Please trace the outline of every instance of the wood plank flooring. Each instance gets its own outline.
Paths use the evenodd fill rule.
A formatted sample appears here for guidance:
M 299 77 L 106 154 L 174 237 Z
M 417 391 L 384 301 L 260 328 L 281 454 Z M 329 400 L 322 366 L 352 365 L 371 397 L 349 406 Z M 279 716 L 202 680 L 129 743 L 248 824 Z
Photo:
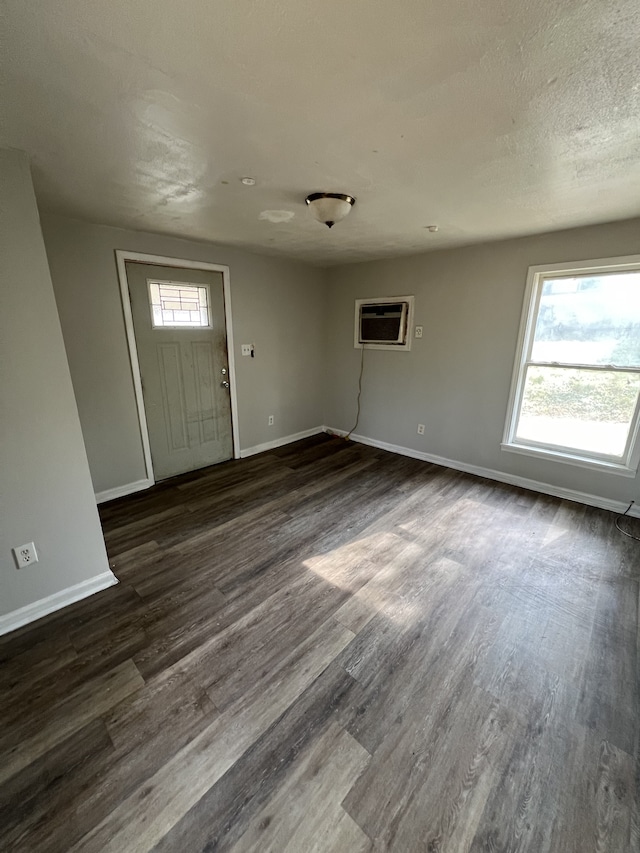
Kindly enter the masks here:
M 640 544 L 618 534 L 611 514 L 320 435 L 272 452 L 181 477 L 101 508 L 108 551 L 119 585 L 0 640 L 0 851 L 212 853 L 216 851 L 459 853 L 630 853 L 640 850 L 638 607 Z

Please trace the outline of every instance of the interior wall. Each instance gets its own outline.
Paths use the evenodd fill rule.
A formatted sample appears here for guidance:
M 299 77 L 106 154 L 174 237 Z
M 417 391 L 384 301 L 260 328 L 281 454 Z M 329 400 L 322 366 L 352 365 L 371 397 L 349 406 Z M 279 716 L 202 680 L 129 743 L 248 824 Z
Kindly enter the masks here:
M 355 422 L 360 352 L 353 346 L 354 300 L 376 296 L 415 294 L 415 324 L 424 326 L 424 338 L 413 341 L 411 352 L 365 351 L 361 414 L 356 434 L 451 460 L 619 501 L 638 500 L 638 480 L 610 473 L 601 473 L 564 463 L 535 459 L 500 450 L 503 433 L 528 267 L 532 265 L 613 257 L 640 253 L 640 219 L 391 260 L 346 265 L 328 270 L 327 370 L 326 425 L 348 431 Z M 426 425 L 424 437 L 417 434 L 418 422 Z
M 19 151 L 0 151 L 0 360 L 0 542 L 0 617 L 104 574 L 108 585 L 110 574 L 90 476 L 39 220 L 27 157 Z M 17 570 L 10 548 L 34 541 L 39 559 L 37 564 Z
M 300 263 L 262 256 L 225 246 L 89 224 L 62 217 L 42 215 L 43 231 L 95 492 L 99 493 L 144 479 L 146 475 L 125 332 L 114 250 L 119 249 L 230 266 L 231 293 L 241 449 L 246 449 L 322 425 L 324 385 L 325 300 L 324 271 Z M 241 357 L 241 343 L 255 344 L 255 358 Z M 269 414 L 276 416 L 274 426 L 267 426 Z
M 245 449 L 325 424 L 348 431 L 355 420 L 360 351 L 353 348 L 353 306 L 356 298 L 413 293 L 416 298 L 415 324 L 424 325 L 424 339 L 414 341 L 411 352 L 366 351 L 361 414 L 358 435 L 462 463 L 622 502 L 637 498 L 637 481 L 631 478 L 513 454 L 500 449 L 527 273 L 529 265 L 633 254 L 640 252 L 640 221 L 635 220 L 389 260 L 345 265 L 324 271 L 302 264 L 261 256 L 233 248 L 89 224 L 62 217 L 44 215 L 43 228 L 82 426 L 96 493 L 116 488 L 146 477 L 115 265 L 115 248 L 230 265 L 241 444 Z M 241 343 L 256 344 L 256 359 L 240 356 Z M 269 413 L 277 416 L 274 428 L 266 426 Z M 425 436 L 417 436 L 417 423 L 426 424 Z

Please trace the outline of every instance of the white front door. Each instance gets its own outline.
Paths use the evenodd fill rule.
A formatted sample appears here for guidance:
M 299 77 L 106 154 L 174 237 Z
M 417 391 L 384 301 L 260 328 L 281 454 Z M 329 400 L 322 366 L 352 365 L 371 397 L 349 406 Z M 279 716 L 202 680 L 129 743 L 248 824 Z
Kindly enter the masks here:
M 139 263 L 128 261 L 126 267 L 154 474 L 158 480 L 230 459 L 233 452 L 223 281 L 223 273 Z

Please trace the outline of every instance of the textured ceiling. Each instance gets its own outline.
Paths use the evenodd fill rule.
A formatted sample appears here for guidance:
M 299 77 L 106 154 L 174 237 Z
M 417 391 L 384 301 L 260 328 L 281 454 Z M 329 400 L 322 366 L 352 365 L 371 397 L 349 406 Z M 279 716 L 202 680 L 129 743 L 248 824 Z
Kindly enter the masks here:
M 41 207 L 95 222 L 233 244 L 321 263 L 381 257 L 640 215 L 640 135 L 639 14 L 637 0 L 301 0 L 59 0 L 46 3 L 3 0 L 6 39 L 2 50 L 0 144 L 29 152 Z M 330 231 L 315 221 L 303 203 L 308 192 L 323 190 L 351 193 L 358 200 L 350 216 Z M 245 188 L 239 178 L 254 176 L 258 185 Z M 434 222 L 441 228 L 436 235 L 425 229 Z

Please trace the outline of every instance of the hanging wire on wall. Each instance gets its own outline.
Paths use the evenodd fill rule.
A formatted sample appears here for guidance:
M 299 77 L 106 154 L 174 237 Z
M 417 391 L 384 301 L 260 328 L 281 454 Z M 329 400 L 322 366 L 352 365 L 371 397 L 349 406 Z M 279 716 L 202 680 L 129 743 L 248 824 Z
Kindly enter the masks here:
M 361 361 L 358 385 L 357 406 L 357 414 L 355 423 L 351 429 L 345 437 L 345 440 L 348 440 L 353 432 L 357 427 L 359 420 L 361 408 L 361 401 L 362 383 L 365 347 L 363 343 L 361 351 Z
M 619 532 L 627 537 L 640 542 L 640 537 L 632 534 L 624 530 L 620 525 L 620 520 L 627 516 L 632 506 L 633 506 L 636 501 L 632 500 L 627 508 L 624 513 L 618 516 L 615 521 L 615 525 Z

